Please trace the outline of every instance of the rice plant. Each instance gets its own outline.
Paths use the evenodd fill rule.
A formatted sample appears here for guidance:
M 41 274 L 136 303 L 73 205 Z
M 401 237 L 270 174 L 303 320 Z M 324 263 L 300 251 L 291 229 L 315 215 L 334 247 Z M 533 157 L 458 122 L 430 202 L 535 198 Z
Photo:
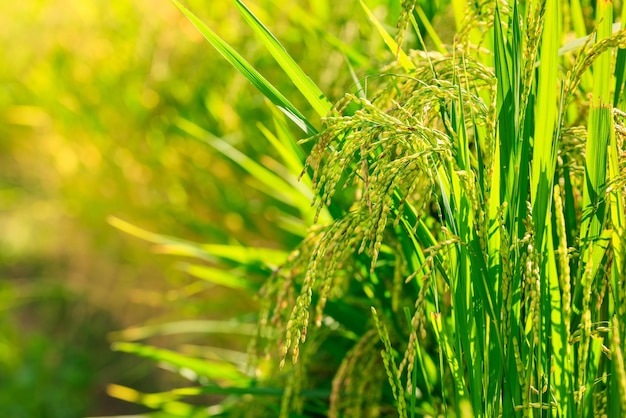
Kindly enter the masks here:
M 414 417 L 418 416 L 497 417 L 567 417 L 620 416 L 626 413 L 625 314 L 626 235 L 624 229 L 626 183 L 625 106 L 626 30 L 615 24 L 613 4 L 600 0 L 590 9 L 577 1 L 453 2 L 457 32 L 450 46 L 433 39 L 437 51 L 428 51 L 422 35 L 435 32 L 416 1 L 403 1 L 396 34 L 390 34 L 365 4 L 359 1 L 396 59 L 376 74 L 357 81 L 356 88 L 332 106 L 259 19 L 239 0 L 235 5 L 323 122 L 319 128 L 184 6 L 174 1 L 206 38 L 302 131 L 300 142 L 284 128 L 281 137 L 268 135 L 283 160 L 285 177 L 279 179 L 262 166 L 254 166 L 262 182 L 289 194 L 302 215 L 301 242 L 292 252 L 262 261 L 272 269 L 260 291 L 259 329 L 251 347 L 253 369 L 242 382 L 231 379 L 230 393 L 255 395 L 238 399 L 228 411 L 246 416 Z M 417 40 L 417 50 L 403 51 L 402 44 L 409 27 Z M 245 258 L 220 255 L 221 259 L 250 267 Z M 278 389 L 280 401 L 259 389 Z M 301 204 L 303 198 L 313 200 L 312 212 Z M 284 127 L 285 119 L 276 112 L 277 126 Z M 307 188 L 294 185 L 296 175 Z M 230 390 L 213 384 L 214 391 Z M 564 41 L 573 32 L 577 40 Z

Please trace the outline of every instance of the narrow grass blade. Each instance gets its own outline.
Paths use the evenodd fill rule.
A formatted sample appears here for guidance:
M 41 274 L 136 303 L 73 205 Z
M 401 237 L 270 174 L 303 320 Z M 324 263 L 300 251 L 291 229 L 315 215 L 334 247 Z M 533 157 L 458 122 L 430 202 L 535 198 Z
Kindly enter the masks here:
M 315 110 L 320 117 L 326 116 L 332 110 L 332 105 L 321 91 L 317 85 L 306 75 L 281 44 L 274 36 L 241 0 L 236 0 L 236 5 L 249 26 L 254 30 L 276 61 L 285 72 L 290 79 Z
M 397 58 L 401 66 L 408 72 L 415 69 L 414 65 L 405 53 L 395 41 L 393 37 L 389 34 L 364 2 L 363 0 L 359 0 L 362 7 L 368 17 L 383 39 L 385 43 L 390 50 Z
M 187 356 L 173 351 L 131 342 L 118 342 L 112 344 L 112 350 L 117 351 L 138 355 L 138 356 L 165 363 L 179 369 L 185 369 L 198 377 L 202 376 L 217 381 L 227 382 L 231 384 L 246 384 L 249 380 L 235 366 L 224 362 L 214 362 L 203 359 L 199 359 Z
M 463 22 L 464 22 L 467 10 L 467 0 L 451 0 L 452 8 L 453 10 L 456 29 L 456 32 L 460 32 L 463 26 Z
M 243 75 L 265 96 L 280 109 L 301 129 L 308 135 L 314 135 L 316 130 L 306 117 L 287 100 L 287 98 L 278 90 L 236 51 L 209 28 L 201 20 L 185 7 L 178 0 L 171 0 L 191 22 L 224 58 L 225 58 Z
M 182 118 L 178 118 L 175 123 L 179 128 L 192 137 L 210 146 L 227 158 L 235 163 L 249 174 L 255 181 L 251 185 L 266 194 L 282 202 L 299 209 L 301 213 L 305 214 L 311 211 L 310 206 L 311 196 L 307 189 L 297 181 L 297 175 L 293 175 L 290 183 L 284 175 L 279 175 L 231 145 L 227 141 L 212 134 L 196 124 L 188 120 Z M 287 168 L 279 166 L 276 171 L 280 171 L 287 172 Z
M 616 81 L 615 86 L 613 102 L 613 106 L 623 111 L 626 103 L 622 93 L 626 92 L 625 86 L 626 84 L 626 49 L 620 48 L 617 53 L 615 68 L 614 72 Z
M 176 118 L 175 125 L 181 130 L 195 139 L 199 140 L 208 145 L 238 165 L 250 175 L 264 183 L 277 185 L 278 186 L 285 181 L 281 178 L 251 158 L 228 143 L 225 139 L 218 137 L 191 121 L 183 118 Z
M 269 387 L 253 386 L 247 387 L 233 386 L 220 386 L 212 384 L 200 386 L 178 388 L 165 392 L 153 393 L 161 398 L 171 400 L 186 397 L 211 394 L 220 395 L 244 395 L 267 396 L 281 396 L 285 393 L 285 389 L 281 387 Z M 300 392 L 300 396 L 311 399 L 327 399 L 330 395 L 329 390 L 319 389 L 305 389 Z M 117 387 L 113 391 L 123 387 L 116 385 L 110 385 L 109 388 L 110 393 L 113 386 Z
M 614 382 L 612 382 L 615 387 L 614 393 L 619 395 L 619 399 L 613 400 L 615 406 L 614 407 L 613 416 L 618 416 L 618 414 L 626 412 L 626 364 L 624 356 L 624 346 L 625 348 L 624 340 L 625 336 L 620 334 L 620 327 L 623 331 L 623 324 L 619 324 L 623 319 L 618 319 L 617 315 L 611 318 L 612 335 L 611 342 L 611 347 L 614 358 L 612 365 L 614 376 Z
M 111 215 L 108 219 L 109 224 L 131 235 L 157 245 L 157 251 L 166 254 L 186 256 L 214 262 L 223 262 L 264 272 L 271 271 L 279 265 L 283 263 L 287 256 L 285 251 L 254 247 L 246 247 L 234 245 L 201 244 L 147 231 Z
M 579 38 L 585 36 L 586 32 L 585 20 L 585 16 L 583 12 L 583 6 L 580 0 L 572 0 L 570 3 L 570 16 L 572 24 L 574 31 Z
M 442 41 L 439 37 L 436 31 L 428 19 L 420 5 L 416 4 L 415 8 L 415 12 L 417 15 L 421 24 L 423 25 L 430 38 L 438 52 L 443 53 L 447 52 Z M 419 31 L 415 18 L 411 15 L 411 20 L 414 28 L 416 32 Z
M 615 85 L 613 106 L 623 111 L 626 109 L 626 87 L 626 48 L 618 48 L 614 72 L 615 76 Z M 626 28 L 626 8 L 622 8 L 621 24 L 618 28 L 622 29 Z
M 291 174 L 298 177 L 302 172 L 304 167 L 303 163 L 304 159 L 300 158 L 300 155 L 294 152 L 292 148 L 287 145 L 284 140 L 281 140 L 283 132 L 272 132 L 269 128 L 259 123 L 257 126 L 261 132 L 272 146 L 279 154 Z M 275 119 L 275 125 L 277 131 L 283 126 L 276 126 L 281 123 Z
M 146 339 L 155 336 L 172 335 L 189 333 L 216 334 L 232 334 L 252 336 L 257 332 L 257 326 L 254 324 L 247 324 L 235 321 L 195 320 L 180 321 L 170 322 L 163 324 L 135 327 L 109 333 L 108 338 L 112 341 L 136 341 Z
M 542 36 L 541 61 L 538 85 L 533 157 L 531 189 L 531 200 L 533 207 L 533 219 L 536 229 L 536 247 L 541 249 L 552 199 L 552 188 L 558 145 L 558 139 L 555 135 L 555 131 L 557 119 L 557 105 L 558 91 L 557 87 L 558 71 L 558 47 L 561 34 L 560 24 L 561 18 L 560 6 L 558 0 L 548 0 L 546 4 L 545 25 Z
M 540 277 L 545 278 L 540 287 L 538 321 L 534 324 L 540 327 L 533 331 L 539 336 L 535 354 L 536 370 L 532 373 L 537 382 L 543 382 L 550 373 L 551 366 L 553 359 L 550 355 L 551 347 L 548 342 L 551 337 L 551 302 L 550 285 L 557 277 L 552 277 L 555 266 L 551 239 L 551 209 L 554 177 L 559 139 L 557 130 L 559 113 L 557 104 L 559 96 L 558 82 L 559 66 L 558 50 L 561 37 L 561 13 L 559 0 L 547 0 L 545 8 L 545 20 L 541 41 L 541 63 L 538 70 L 538 80 L 535 115 L 533 154 L 531 177 L 531 191 L 532 213 L 534 228 L 534 248 L 540 255 L 539 261 Z M 540 390 L 537 401 L 540 405 L 544 400 L 544 393 Z
M 457 404 L 459 411 L 462 407 L 472 409 L 467 398 L 466 384 L 464 375 L 458 355 L 454 350 L 451 342 L 451 338 L 448 334 L 448 331 L 444 327 L 440 313 L 431 313 L 430 320 L 440 347 L 447 360 L 448 365 L 452 374 L 453 381 L 455 386 L 458 404 Z M 473 416 L 473 413 L 463 414 L 463 413 L 459 416 L 466 417 Z
M 393 395 L 397 403 L 397 410 L 400 418 L 407 418 L 407 410 L 404 389 L 404 385 L 400 379 L 394 353 L 386 326 L 380 322 L 376 309 L 372 307 L 371 310 L 376 327 L 380 338 L 384 345 L 384 349 L 381 353 Z
M 612 190 L 610 194 L 611 219 L 614 229 L 612 236 L 612 242 L 614 254 L 614 260 L 612 270 L 613 288 L 618 289 L 620 285 L 620 278 L 626 274 L 624 268 L 626 265 L 626 257 L 624 245 L 626 241 L 624 237 L 626 233 L 626 196 L 623 191 L 618 188 Z M 620 48 L 617 52 L 617 57 L 615 67 L 615 89 L 613 105 L 623 111 L 626 107 L 626 49 Z M 620 177 L 620 150 L 617 141 L 615 131 L 611 130 L 608 155 L 609 169 L 609 184 Z M 621 303 L 626 303 L 626 301 L 620 300 L 620 295 L 615 294 L 614 297 L 616 306 L 614 310 L 619 311 Z M 622 8 L 622 28 L 626 23 L 626 8 Z M 624 394 L 626 397 L 626 390 Z
M 112 384 L 107 386 L 107 392 L 111 397 L 154 409 L 159 409 L 159 412 L 138 416 L 136 418 L 147 418 L 151 417 L 156 418 L 166 418 L 185 417 L 183 418 L 205 417 L 206 413 L 201 408 L 188 403 L 176 400 L 181 397 L 170 393 L 146 394 L 125 386 Z
M 601 265 L 604 251 L 596 251 L 604 245 L 600 241 L 606 218 L 606 206 L 605 197 L 607 176 L 608 146 L 613 129 L 611 109 L 612 98 L 610 94 L 611 72 L 611 55 L 608 50 L 598 57 L 593 65 L 593 88 L 589 118 L 585 160 L 585 174 L 583 200 L 583 215 L 581 223 L 580 236 L 582 259 L 584 263 L 590 263 L 593 267 Z M 612 4 L 601 1 L 598 4 L 598 21 L 597 42 L 612 35 Z M 580 307 L 583 289 L 587 283 L 578 283 L 575 292 L 575 305 Z M 593 246 L 594 250 L 588 251 Z
M 222 286 L 235 289 L 243 289 L 251 291 L 257 291 L 261 286 L 223 269 L 196 264 L 181 263 L 179 267 L 181 270 L 197 278 Z

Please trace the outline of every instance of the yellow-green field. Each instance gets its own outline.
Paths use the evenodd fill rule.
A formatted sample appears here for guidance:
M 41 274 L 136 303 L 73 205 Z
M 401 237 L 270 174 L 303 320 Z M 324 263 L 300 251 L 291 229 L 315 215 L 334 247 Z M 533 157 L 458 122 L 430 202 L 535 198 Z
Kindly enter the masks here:
M 605 0 L 530 0 L 526 2 L 446 0 L 254 1 L 144 0 L 132 1 L 24 0 L 3 5 L 0 22 L 0 418 L 125 417 L 179 418 L 230 417 L 610 417 L 626 413 L 626 73 L 626 8 Z
M 215 243 L 243 242 L 276 246 L 291 245 L 295 238 L 270 226 L 277 205 L 254 188 L 249 175 L 179 128 L 181 120 L 189 120 L 259 159 L 268 150 L 256 124 L 271 123 L 264 98 L 221 58 L 170 1 L 97 2 L 28 0 L 4 4 L 0 18 L 0 273 L 1 316 L 0 361 L 2 367 L 0 415 L 18 417 L 99 415 L 136 410 L 129 404 L 117 403 L 105 394 L 106 384 L 144 382 L 145 389 L 158 389 L 151 365 L 110 353 L 108 333 L 131 326 L 187 319 L 218 319 L 253 311 L 256 303 L 246 295 L 194 280 L 178 269 L 171 259 L 153 255 L 149 246 L 120 232 L 106 221 L 113 215 L 145 228 L 190 239 Z M 358 26 L 366 17 L 352 18 L 359 4 L 299 3 L 287 6 L 276 1 L 256 2 L 261 14 L 325 91 L 339 97 L 350 81 L 343 56 L 325 38 L 329 36 L 364 44 L 363 50 L 377 50 L 382 42 Z M 276 69 L 230 2 L 188 2 L 213 29 L 262 69 L 277 85 L 295 91 Z M 317 26 L 311 27 L 303 20 L 315 17 Z M 372 56 L 360 62 L 365 67 L 377 58 Z

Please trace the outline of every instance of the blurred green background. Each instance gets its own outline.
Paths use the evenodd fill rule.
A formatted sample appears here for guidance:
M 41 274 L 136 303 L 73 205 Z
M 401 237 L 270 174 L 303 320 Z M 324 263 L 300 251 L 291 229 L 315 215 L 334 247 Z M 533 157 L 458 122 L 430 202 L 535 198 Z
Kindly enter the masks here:
M 168 0 L 139 0 L 133 1 L 27 0 L 3 3 L 0 15 L 0 272 L 0 417 L 72 417 L 137 413 L 141 408 L 108 397 L 105 386 L 116 383 L 154 391 L 175 377 L 156 370 L 153 364 L 111 351 L 107 333 L 127 327 L 186 319 L 222 319 L 254 312 L 256 302 L 248 296 L 197 281 L 176 269 L 172 259 L 152 254 L 149 246 L 114 229 L 106 221 L 112 214 L 147 229 L 202 242 L 221 243 L 236 242 L 289 249 L 297 238 L 271 226 L 280 203 L 256 191 L 252 180 L 241 169 L 180 129 L 181 120 L 189 120 L 261 161 L 269 151 L 260 137 L 259 124 L 270 124 L 270 111 L 261 95 L 231 68 Z M 359 78 L 392 58 L 372 31 L 358 2 L 260 0 L 247 3 L 279 38 L 301 66 L 333 102 L 354 85 L 339 44 L 352 45 L 347 52 Z M 283 91 L 294 91 L 290 98 L 302 110 L 307 107 L 228 1 L 196 1 L 184 3 Z M 369 1 L 369 6 L 392 30 L 400 2 Z M 221 341 L 226 344 L 245 348 L 245 341 Z

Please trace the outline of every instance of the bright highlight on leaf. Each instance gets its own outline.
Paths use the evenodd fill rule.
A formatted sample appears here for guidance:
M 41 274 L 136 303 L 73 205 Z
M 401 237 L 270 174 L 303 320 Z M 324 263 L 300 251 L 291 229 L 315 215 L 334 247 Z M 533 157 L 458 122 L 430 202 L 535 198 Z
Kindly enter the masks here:
M 246 21 L 259 37 L 277 62 L 315 110 L 319 116 L 324 117 L 331 111 L 332 106 L 321 91 L 301 69 L 280 43 L 247 7 L 241 0 L 237 0 L 236 4 L 241 13 Z
M 302 130 L 308 135 L 314 135 L 316 131 L 311 124 L 287 99 L 284 95 L 280 92 L 238 53 L 232 48 L 210 29 L 196 16 L 179 2 L 176 0 L 171 0 L 221 55 L 225 58 L 243 75 L 266 97 L 282 111 Z
M 363 0 L 359 0 L 362 7 L 365 12 L 391 52 L 395 55 L 405 71 L 409 71 L 415 68 L 413 64 L 405 53 L 390 34 L 386 30 L 367 6 Z

